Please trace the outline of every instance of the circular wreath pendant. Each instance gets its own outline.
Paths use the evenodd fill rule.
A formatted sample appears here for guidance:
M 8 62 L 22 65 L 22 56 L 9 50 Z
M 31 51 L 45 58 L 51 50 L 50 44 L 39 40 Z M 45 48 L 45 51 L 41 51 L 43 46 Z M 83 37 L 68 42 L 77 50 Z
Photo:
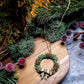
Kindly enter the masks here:
M 50 76 L 55 74 L 57 71 L 59 67 L 59 64 L 57 63 L 58 59 L 59 58 L 55 56 L 57 55 L 51 53 L 47 53 L 43 55 L 42 53 L 40 56 L 39 55 L 35 62 L 35 68 L 36 70 L 40 75 L 42 79 L 45 78 L 46 79 Z M 54 66 L 50 69 L 52 70 L 42 68 L 40 65 L 40 64 L 43 59 L 52 59 L 54 63 Z

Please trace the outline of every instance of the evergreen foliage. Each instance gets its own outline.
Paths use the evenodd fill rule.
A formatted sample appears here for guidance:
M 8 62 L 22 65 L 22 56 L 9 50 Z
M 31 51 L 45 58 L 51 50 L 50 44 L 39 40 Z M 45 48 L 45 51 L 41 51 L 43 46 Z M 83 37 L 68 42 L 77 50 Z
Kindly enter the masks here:
M 4 71 L 0 71 L 0 84 L 16 84 L 17 80 L 14 76 L 15 72 L 9 73 L 11 72 Z
M 0 3 L 0 46 L 3 45 L 3 41 L 5 40 L 6 36 L 6 35 L 8 32 L 12 24 L 13 24 L 13 26 L 11 30 L 10 31 L 10 32 L 7 37 L 6 42 L 7 42 L 5 46 L 7 47 L 7 46 L 17 42 L 21 39 L 20 38 L 24 37 L 23 36 L 24 28 L 25 27 L 27 22 L 26 21 L 27 18 L 29 18 L 29 14 L 31 10 L 31 4 L 34 2 L 31 0 L 1 0 Z
M 43 3 L 43 4 L 45 7 L 39 5 L 39 6 L 35 11 L 38 21 L 38 23 L 44 24 L 45 22 L 49 22 L 51 20 L 55 20 L 53 19 L 57 20 L 61 20 L 60 19 L 66 9 L 68 5 L 68 1 L 70 0 L 66 0 L 66 2 L 61 2 L 60 0 L 57 2 L 56 2 L 53 0 L 53 2 L 54 4 L 47 2 L 47 5 Z M 69 9 L 66 14 L 64 18 L 64 19 L 67 18 L 66 21 L 66 23 L 68 19 L 68 22 L 72 21 L 72 20 L 74 16 L 76 20 L 78 18 L 75 16 L 78 16 L 78 11 L 79 13 L 82 9 L 82 14 L 79 14 L 83 16 L 84 5 L 84 1 L 82 0 L 71 0 L 71 3 Z M 70 16 L 72 17 L 67 17 Z
M 59 23 L 59 21 L 56 21 L 55 20 L 50 22 L 50 23 L 46 23 L 46 26 L 41 24 L 38 24 L 37 20 L 32 20 L 32 22 L 28 24 L 29 27 L 28 30 L 27 30 L 28 34 L 27 35 L 29 37 L 32 36 L 34 39 L 35 37 L 42 36 L 42 37 L 45 37 L 47 40 L 50 40 L 51 42 L 58 41 L 60 39 L 61 35 L 63 35 L 65 33 L 65 24 L 63 23 L 61 24 L 61 26 L 59 27 L 59 30 L 57 30 L 58 28 L 57 26 L 58 26 Z M 54 36 L 52 36 L 54 32 L 55 33 Z M 56 30 L 58 31 L 56 32 Z M 55 32 L 56 32 L 56 33 Z
M 15 62 L 17 61 L 19 57 L 26 57 L 31 54 L 32 54 L 34 47 L 34 38 L 38 36 L 40 36 L 44 37 L 52 42 L 59 40 L 61 36 L 62 35 L 64 34 L 66 29 L 75 21 L 80 20 L 84 20 L 84 0 L 71 0 L 71 2 L 69 10 L 67 11 L 62 23 L 61 24 L 59 28 L 58 25 L 60 22 L 62 16 L 67 7 L 68 3 L 68 0 L 64 1 L 66 2 L 61 2 L 60 0 L 57 2 L 56 2 L 53 0 L 52 1 L 52 3 L 47 2 L 47 4 L 45 4 L 43 3 L 44 6 L 39 6 L 35 11 L 36 15 L 34 19 L 29 23 L 28 22 L 27 28 L 28 28 L 23 39 L 18 43 L 17 44 L 13 44 L 12 39 L 11 37 L 14 35 L 16 36 L 14 38 L 18 37 L 19 39 L 18 34 L 19 35 L 23 34 L 23 29 L 21 28 L 25 27 L 26 23 L 25 19 L 27 15 L 27 11 L 28 12 L 31 10 L 30 3 L 32 3 L 32 0 L 27 0 L 26 3 L 22 7 L 18 8 L 18 4 L 17 0 L 6 0 L 6 2 L 0 2 L 0 32 L 4 32 L 0 34 L 0 38 L 3 36 L 3 39 L 1 39 L 0 40 L 1 40 L 0 42 L 2 42 L 4 41 L 2 40 L 6 38 L 3 35 L 7 33 L 8 32 L 8 28 L 10 28 L 11 24 L 14 24 L 14 26 L 11 31 L 7 39 L 8 39 L 10 44 L 12 44 L 12 45 L 8 47 L 8 51 L 9 51 L 11 57 L 14 61 Z M 5 71 L 0 71 L 0 84 L 14 84 L 18 81 L 14 78 L 14 73 L 9 73 Z M 53 33 L 54 35 L 52 38 Z M 20 1 L 23 2 L 23 0 Z M 22 33 L 21 31 L 22 29 Z M 16 35 L 17 33 L 18 35 Z
M 30 55 L 31 54 L 32 54 L 34 47 L 34 41 L 31 37 L 29 40 L 22 39 L 18 44 L 12 45 L 8 47 L 9 53 L 12 55 L 10 55 L 14 62 L 17 62 L 18 58 L 21 57 L 26 57 Z
M 58 30 L 57 27 L 58 25 L 56 24 L 59 24 L 60 21 L 62 16 L 64 13 L 68 5 L 68 1 L 70 0 L 66 0 L 65 2 L 60 1 L 60 0 L 57 2 L 56 2 L 53 0 L 52 0 L 53 2 L 51 3 L 47 2 L 47 4 L 44 4 L 43 2 L 43 6 L 38 5 L 38 6 L 35 11 L 36 17 L 33 19 L 28 27 L 28 32 L 30 37 L 30 35 L 32 36 L 36 36 L 41 35 L 39 36 L 44 36 L 44 27 L 45 29 L 46 35 L 46 39 L 51 41 L 52 42 L 59 40 L 61 36 L 62 35 L 64 34 L 66 29 L 70 27 L 70 26 L 74 21 L 83 20 L 84 20 L 84 1 L 82 0 L 71 0 L 71 3 L 69 9 L 66 13 L 62 23 L 61 22 L 60 28 L 58 27 Z M 50 39 L 52 36 L 54 32 L 55 32 L 55 33 L 52 39 Z M 57 31 L 54 30 L 56 30 L 57 28 Z M 45 26 L 46 24 L 46 28 Z

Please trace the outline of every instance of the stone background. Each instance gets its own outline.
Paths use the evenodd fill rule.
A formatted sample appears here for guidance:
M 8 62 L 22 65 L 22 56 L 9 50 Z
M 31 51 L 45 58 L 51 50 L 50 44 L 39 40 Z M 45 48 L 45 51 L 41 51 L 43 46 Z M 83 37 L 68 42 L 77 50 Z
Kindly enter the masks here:
M 66 41 L 65 44 L 69 54 L 70 60 L 70 68 L 68 73 L 64 80 L 63 80 L 61 84 L 84 84 L 84 50 L 79 48 L 79 44 L 82 42 L 81 39 L 81 34 L 80 37 L 79 36 L 77 41 L 73 41 L 73 39 L 68 39 L 67 43 Z M 79 25 L 79 28 L 78 26 L 76 30 L 72 30 L 72 32 L 84 32 L 84 30 L 81 29 Z M 81 25 L 81 22 L 78 23 Z M 73 35 L 74 34 L 70 35 L 73 36 Z

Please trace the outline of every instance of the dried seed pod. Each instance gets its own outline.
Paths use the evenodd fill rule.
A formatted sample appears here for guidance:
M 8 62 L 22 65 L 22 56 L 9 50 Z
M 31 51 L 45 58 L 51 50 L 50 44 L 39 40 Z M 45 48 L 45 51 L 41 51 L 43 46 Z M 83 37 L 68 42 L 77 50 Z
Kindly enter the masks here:
M 58 64 L 55 64 L 54 67 L 55 71 L 56 70 L 59 68 Z

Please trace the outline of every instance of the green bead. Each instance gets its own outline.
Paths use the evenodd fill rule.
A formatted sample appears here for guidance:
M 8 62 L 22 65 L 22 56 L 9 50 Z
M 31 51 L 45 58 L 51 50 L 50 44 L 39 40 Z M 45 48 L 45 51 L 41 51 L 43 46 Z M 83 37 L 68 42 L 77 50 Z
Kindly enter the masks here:
M 60 64 L 58 64 L 58 66 L 59 68 Z
M 54 61 L 55 65 L 57 62 L 55 59 Z
M 40 65 L 34 67 L 36 68 L 34 69 L 38 70 L 39 67 L 40 69 Z
M 56 60 L 56 57 L 54 56 L 51 58 L 54 60 Z
M 57 60 L 58 62 L 58 58 L 57 56 Z
M 57 72 L 54 70 L 53 73 L 54 74 Z

